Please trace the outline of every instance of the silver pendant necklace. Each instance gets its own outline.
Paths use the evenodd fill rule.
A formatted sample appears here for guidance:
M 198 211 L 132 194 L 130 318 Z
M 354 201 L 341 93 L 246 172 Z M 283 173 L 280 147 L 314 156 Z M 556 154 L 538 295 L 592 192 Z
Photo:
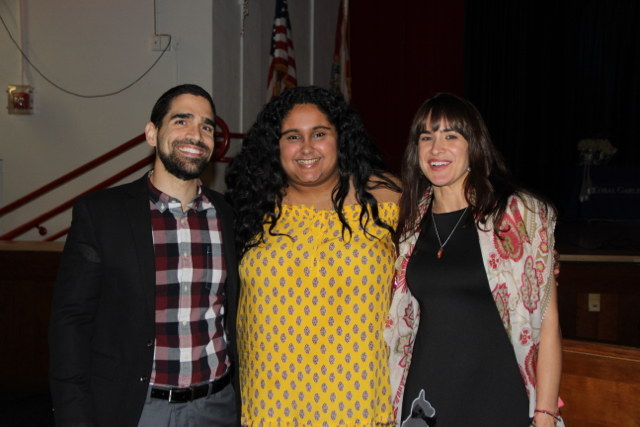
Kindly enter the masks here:
M 436 234 L 436 236 L 440 246 L 440 248 L 437 253 L 437 257 L 439 260 L 442 256 L 444 249 L 444 247 L 448 242 L 457 228 L 459 224 L 464 216 L 468 208 L 468 204 L 464 210 L 453 229 L 443 244 L 441 240 L 438 231 L 433 212 L 433 208 L 431 211 L 432 220 Z

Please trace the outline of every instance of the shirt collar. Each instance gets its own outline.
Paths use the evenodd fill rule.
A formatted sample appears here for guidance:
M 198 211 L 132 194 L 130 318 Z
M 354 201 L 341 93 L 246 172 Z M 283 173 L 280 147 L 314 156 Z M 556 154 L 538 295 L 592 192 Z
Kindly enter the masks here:
M 161 213 L 168 209 L 178 209 L 182 213 L 182 204 L 180 200 L 165 193 L 155 187 L 152 183 L 150 179 L 153 173 L 152 169 L 148 175 L 147 180 L 149 191 L 149 199 Z M 189 209 L 193 209 L 198 212 L 209 209 L 214 207 L 202 190 L 202 182 L 198 179 L 197 193 L 196 197 L 191 200 L 188 205 Z

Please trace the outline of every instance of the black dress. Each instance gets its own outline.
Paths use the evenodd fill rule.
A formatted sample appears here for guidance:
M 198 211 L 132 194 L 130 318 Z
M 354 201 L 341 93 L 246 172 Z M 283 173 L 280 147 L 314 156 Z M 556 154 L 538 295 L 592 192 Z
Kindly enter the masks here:
M 430 405 L 434 408 L 438 427 L 509 427 L 528 426 L 531 420 L 528 415 L 529 403 L 526 389 L 517 364 L 515 353 L 506 333 L 491 293 L 482 257 L 477 230 L 474 226 L 464 226 L 470 214 L 468 210 L 445 248 L 440 259 L 436 256 L 440 246 L 432 225 L 422 233 L 407 267 L 406 279 L 411 292 L 420 303 L 421 317 L 405 389 L 401 420 L 406 421 L 414 407 L 414 412 Z M 434 215 L 441 241 L 445 241 L 464 211 Z M 420 426 L 415 417 L 409 426 Z

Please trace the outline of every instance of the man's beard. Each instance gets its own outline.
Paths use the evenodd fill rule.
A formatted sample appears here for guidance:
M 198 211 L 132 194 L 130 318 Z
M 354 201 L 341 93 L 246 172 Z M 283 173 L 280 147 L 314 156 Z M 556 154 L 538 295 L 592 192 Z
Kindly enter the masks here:
M 158 145 L 157 153 L 166 170 L 171 174 L 180 179 L 185 181 L 189 181 L 198 178 L 202 173 L 206 167 L 210 158 L 209 153 L 212 150 L 200 141 L 195 142 L 187 140 L 176 140 L 172 142 L 170 152 L 166 154 Z M 180 158 L 176 151 L 178 145 L 190 145 L 198 147 L 205 151 L 205 156 L 197 158 Z

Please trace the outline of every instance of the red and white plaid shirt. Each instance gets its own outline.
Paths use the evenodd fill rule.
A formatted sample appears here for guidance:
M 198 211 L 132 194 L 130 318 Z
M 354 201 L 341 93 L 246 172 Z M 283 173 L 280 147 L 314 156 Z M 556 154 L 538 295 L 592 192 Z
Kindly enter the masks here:
M 214 206 L 203 193 L 199 182 L 197 197 L 190 202 L 188 210 L 183 213 L 181 201 L 162 193 L 149 182 L 149 194 L 155 255 L 156 277 L 156 331 L 154 361 L 151 384 L 170 387 L 185 387 L 214 380 L 225 374 L 230 364 L 223 324 L 224 312 L 224 285 L 226 277 L 225 261 L 222 244 L 221 226 Z

